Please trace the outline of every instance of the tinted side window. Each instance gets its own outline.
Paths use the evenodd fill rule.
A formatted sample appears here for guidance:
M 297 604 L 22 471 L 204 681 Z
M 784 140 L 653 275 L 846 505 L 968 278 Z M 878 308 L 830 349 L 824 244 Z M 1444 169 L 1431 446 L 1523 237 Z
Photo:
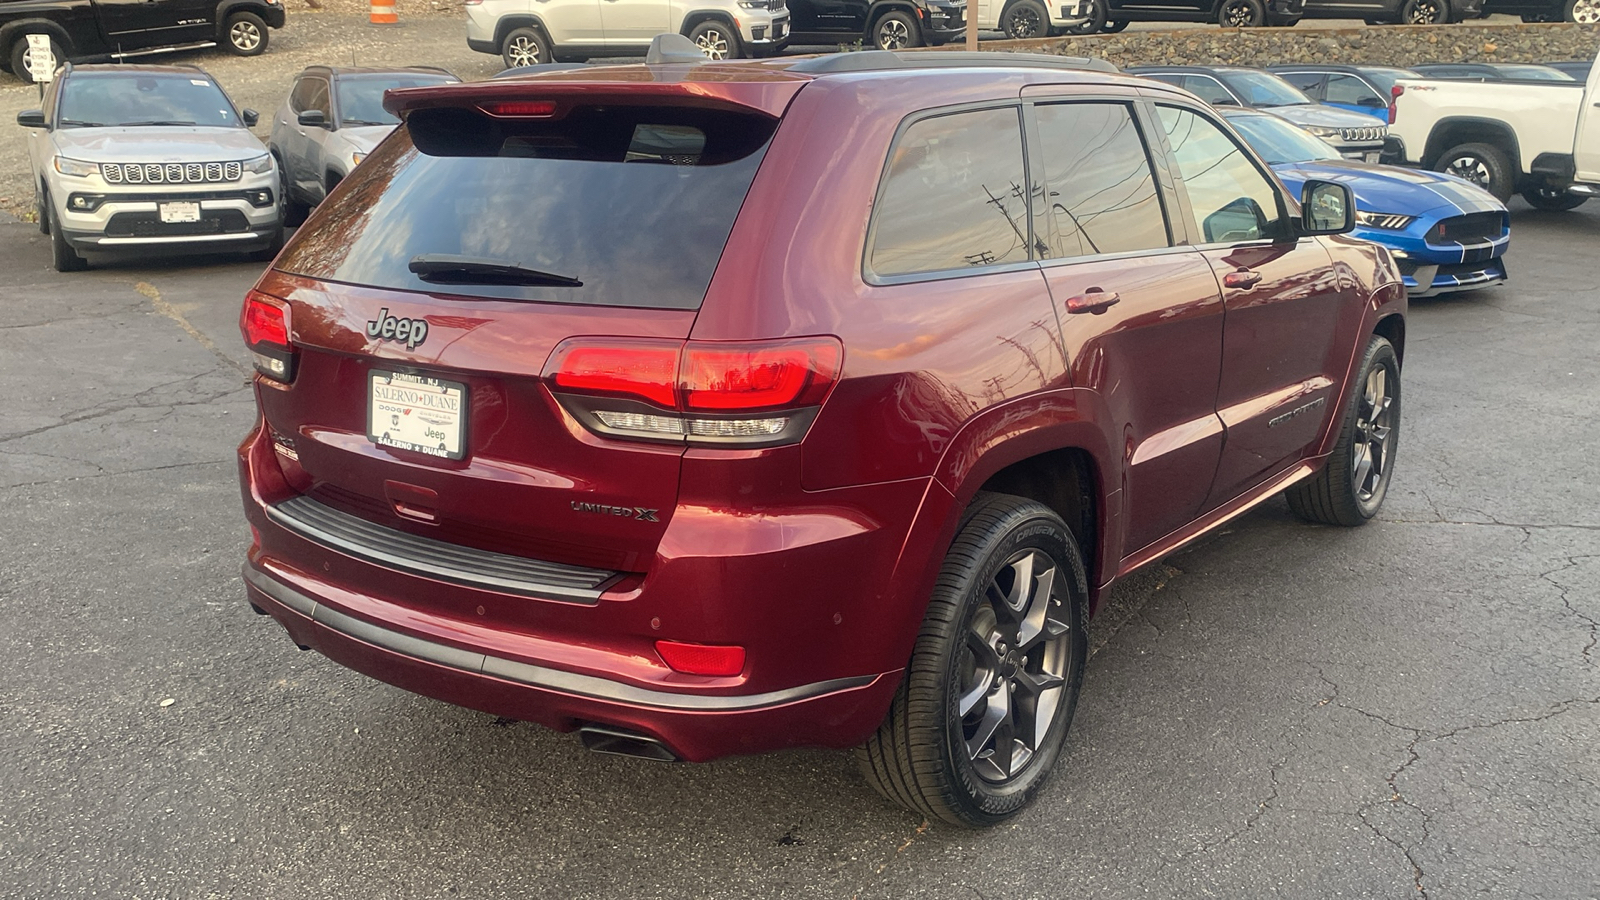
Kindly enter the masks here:
M 1310 98 L 1323 100 L 1324 76 L 1317 73 L 1279 73 L 1282 78 L 1307 94 Z M 1336 78 L 1349 76 L 1337 76 L 1330 76 Z
M 317 85 L 321 83 L 320 79 L 308 77 L 304 77 L 298 81 L 291 94 L 289 103 L 291 110 L 297 113 L 309 109 L 319 108 L 312 104 L 313 96 Z
M 889 276 L 1010 263 L 1029 260 L 1027 208 L 1019 108 L 1009 107 L 933 117 L 916 122 L 901 135 L 890 156 L 886 178 L 877 202 L 868 266 L 875 274 Z
M 1168 231 L 1146 147 L 1128 106 L 1120 103 L 1063 103 L 1037 106 L 1035 110 L 1043 152 L 1042 166 L 1048 187 L 1048 227 L 1037 243 L 1041 252 L 1053 258 L 1135 251 L 1170 246 Z
M 1189 198 L 1195 231 L 1204 243 L 1238 242 L 1285 236 L 1278 192 L 1231 136 L 1211 121 L 1191 111 L 1161 105 L 1159 115 Z
M 1209 76 L 1201 76 L 1189 75 L 1184 78 L 1182 87 L 1194 94 L 1209 104 L 1218 105 L 1237 105 L 1237 101 L 1227 89 L 1217 80 Z
M 1376 108 L 1388 106 L 1375 91 L 1360 79 L 1347 75 L 1333 75 L 1328 78 L 1325 100 L 1330 103 L 1352 105 L 1364 105 Z

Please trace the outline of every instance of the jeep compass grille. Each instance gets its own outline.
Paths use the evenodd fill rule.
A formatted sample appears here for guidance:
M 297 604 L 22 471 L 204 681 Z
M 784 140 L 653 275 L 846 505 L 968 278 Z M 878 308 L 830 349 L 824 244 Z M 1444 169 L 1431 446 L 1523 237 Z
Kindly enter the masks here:
M 231 182 L 239 180 L 242 175 L 242 162 L 228 162 L 192 163 L 185 164 L 171 163 L 164 164 L 150 163 L 101 164 L 101 173 L 106 182 L 114 184 L 170 184 Z

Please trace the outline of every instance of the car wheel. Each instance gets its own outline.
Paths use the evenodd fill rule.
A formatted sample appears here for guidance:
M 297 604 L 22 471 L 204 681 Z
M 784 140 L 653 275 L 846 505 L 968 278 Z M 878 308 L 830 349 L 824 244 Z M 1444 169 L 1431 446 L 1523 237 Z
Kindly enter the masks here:
M 1437 159 L 1434 168 L 1439 171 L 1459 177 L 1487 190 L 1502 202 L 1508 201 L 1513 192 L 1514 180 L 1510 162 L 1505 153 L 1495 146 L 1481 143 L 1468 143 L 1450 149 Z
M 944 562 L 910 661 L 885 722 L 856 754 L 865 778 L 888 799 L 934 820 L 975 827 L 996 824 L 1019 812 L 1041 790 L 1061 750 L 1077 703 L 1086 655 L 1086 575 L 1079 548 L 1061 517 L 1040 503 L 1014 496 L 984 493 L 972 503 Z
M 1223 0 L 1218 9 L 1218 22 L 1220 26 L 1237 28 L 1248 27 L 1261 27 L 1265 21 L 1265 10 L 1260 0 Z
M 1450 11 L 1446 0 L 1408 0 L 1401 8 L 1400 23 L 1410 25 L 1430 25 L 1448 23 L 1450 16 Z
M 1374 335 L 1368 343 L 1355 385 L 1342 416 L 1338 441 L 1320 473 L 1286 490 L 1286 498 L 1292 511 L 1306 520 L 1331 525 L 1358 526 L 1369 520 L 1381 506 L 1391 479 L 1400 432 L 1401 412 L 1401 385 L 1399 359 L 1388 339 Z
M 1038 0 L 1017 0 L 1002 13 L 999 25 L 1001 30 L 1009 39 L 1018 40 L 1048 37 L 1049 26 L 1049 12 Z
M 1569 193 L 1564 190 L 1543 186 L 1523 190 L 1522 196 L 1527 203 L 1536 209 L 1548 211 L 1565 211 L 1574 209 L 1580 206 L 1586 201 L 1587 197 Z
M 31 61 L 32 55 L 27 39 L 28 35 L 24 33 L 19 35 L 12 46 L 9 61 L 12 73 L 25 84 L 35 83 L 28 66 Z M 51 53 L 57 67 L 67 60 L 65 49 L 53 36 L 50 41 Z
M 1562 19 L 1567 22 L 1586 25 L 1600 23 L 1600 0 L 1566 0 L 1563 10 Z
M 245 56 L 258 56 L 266 50 L 269 42 L 267 25 L 261 17 L 251 12 L 241 11 L 229 16 L 225 24 L 225 48 L 234 55 Z
M 40 233 L 44 235 L 50 235 L 49 210 L 49 203 L 40 194 L 41 199 L 36 202 L 36 213 L 37 223 Z
M 309 206 L 295 199 L 291 190 L 287 171 L 281 158 L 275 158 L 279 174 L 279 190 L 282 206 L 282 220 L 284 225 L 288 227 L 294 227 L 302 224 L 309 212 Z
M 65 273 L 83 271 L 89 268 L 87 261 L 67 242 L 62 228 L 52 223 L 50 231 L 53 266 L 56 271 Z M 49 204 L 48 197 L 45 205 Z
M 884 50 L 897 50 L 914 48 L 922 45 L 922 41 L 918 22 L 907 13 L 897 10 L 892 10 L 878 19 L 872 29 L 872 43 L 876 48 Z
M 1071 35 L 1090 35 L 1100 33 L 1107 21 L 1108 8 L 1105 0 L 1092 0 L 1089 7 L 1089 19 L 1081 24 L 1065 28 L 1064 33 Z
M 532 28 L 524 27 L 515 29 L 507 34 L 502 45 L 502 57 L 507 69 L 553 62 L 553 56 L 548 42 L 540 31 Z
M 1119 33 L 1127 29 L 1132 20 L 1112 20 L 1108 19 L 1100 28 L 1101 33 L 1112 34 Z
M 742 57 L 740 36 L 732 27 L 721 21 L 709 20 L 699 24 L 688 33 L 689 38 L 711 60 L 738 59 Z

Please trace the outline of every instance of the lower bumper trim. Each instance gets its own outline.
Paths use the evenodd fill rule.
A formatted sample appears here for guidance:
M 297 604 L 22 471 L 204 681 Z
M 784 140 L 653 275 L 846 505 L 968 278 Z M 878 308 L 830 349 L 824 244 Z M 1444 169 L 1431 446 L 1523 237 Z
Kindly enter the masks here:
M 278 603 L 337 633 L 400 655 L 470 673 L 484 675 L 537 688 L 599 700 L 664 710 L 720 712 L 747 711 L 775 707 L 872 684 L 878 676 L 867 675 L 835 679 L 760 694 L 740 695 L 697 695 L 653 690 L 598 677 L 548 668 L 457 648 L 394 631 L 339 612 L 294 589 L 247 563 L 242 573 L 247 584 Z

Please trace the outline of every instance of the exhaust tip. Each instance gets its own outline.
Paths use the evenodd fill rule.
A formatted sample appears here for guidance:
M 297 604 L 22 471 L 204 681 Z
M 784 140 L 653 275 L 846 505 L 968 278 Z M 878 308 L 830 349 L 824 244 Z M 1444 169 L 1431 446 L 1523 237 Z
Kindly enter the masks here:
M 667 762 L 675 762 L 680 760 L 677 754 L 657 739 L 643 734 L 615 727 L 588 723 L 578 729 L 582 745 L 592 752 Z

